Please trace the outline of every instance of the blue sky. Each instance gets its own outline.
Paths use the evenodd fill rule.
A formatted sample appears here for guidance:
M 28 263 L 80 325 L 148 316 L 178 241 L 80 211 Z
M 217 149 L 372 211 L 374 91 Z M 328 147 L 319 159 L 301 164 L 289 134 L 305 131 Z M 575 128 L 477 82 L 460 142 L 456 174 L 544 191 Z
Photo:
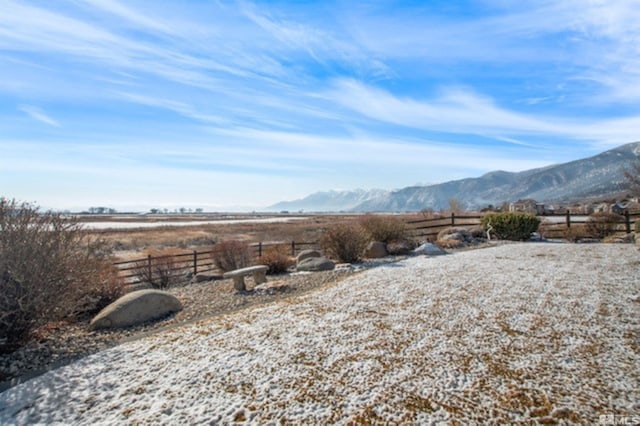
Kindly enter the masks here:
M 392 189 L 476 176 L 496 169 L 516 171 L 582 158 L 640 138 L 640 0 L 578 0 L 513 2 L 504 0 L 375 2 L 331 1 L 262 2 L 201 0 L 185 1 L 123 1 L 89 0 L 24 1 L 0 0 L 0 195 L 35 202 L 49 208 L 74 209 L 102 205 L 123 209 L 147 209 L 153 207 L 255 208 L 329 189 Z

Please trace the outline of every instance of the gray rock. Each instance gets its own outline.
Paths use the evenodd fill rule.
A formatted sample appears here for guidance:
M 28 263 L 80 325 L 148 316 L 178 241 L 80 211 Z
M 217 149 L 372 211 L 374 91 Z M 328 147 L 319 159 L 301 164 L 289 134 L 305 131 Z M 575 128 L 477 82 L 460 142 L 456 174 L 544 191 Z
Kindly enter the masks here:
M 299 263 L 306 259 L 311 258 L 322 258 L 323 256 L 321 252 L 317 250 L 304 250 L 300 252 L 296 258 L 296 262 Z
M 421 245 L 417 248 L 413 250 L 413 253 L 417 255 L 427 255 L 431 256 L 438 255 L 443 255 L 447 253 L 440 248 L 433 244 L 428 242 Z
M 137 325 L 152 320 L 161 318 L 171 313 L 182 310 L 182 304 L 177 298 L 169 293 L 158 290 L 139 290 L 128 294 L 120 298 L 105 308 L 93 318 L 89 327 L 91 330 L 115 328 L 122 328 Z
M 297 268 L 296 266 L 297 271 L 322 271 L 333 270 L 335 267 L 335 263 L 332 261 L 324 257 L 315 257 L 311 258 L 308 258 L 298 263 Z
M 401 241 L 389 241 L 386 245 L 387 252 L 391 255 L 405 255 L 410 254 L 415 247 L 415 244 L 407 240 Z
M 388 253 L 386 247 L 386 245 L 382 242 L 374 241 L 369 243 L 365 251 L 365 257 L 370 259 L 387 257 Z
M 192 278 L 191 282 L 196 283 L 207 282 L 205 281 L 219 280 L 223 279 L 223 275 L 216 271 L 208 271 L 206 272 L 201 272 L 197 274 Z
M 462 242 L 472 242 L 473 238 L 470 231 L 464 228 L 456 227 L 451 227 L 453 228 L 448 228 L 444 230 L 439 233 L 437 239 L 445 241 L 448 240 L 454 240 Z

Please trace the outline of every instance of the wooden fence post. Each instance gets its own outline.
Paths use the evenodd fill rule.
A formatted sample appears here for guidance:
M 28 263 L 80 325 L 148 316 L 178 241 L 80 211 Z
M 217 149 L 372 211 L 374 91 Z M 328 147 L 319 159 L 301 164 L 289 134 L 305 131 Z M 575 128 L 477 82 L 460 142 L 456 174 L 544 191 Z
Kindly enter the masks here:
M 571 220 L 570 211 L 567 211 L 566 216 L 566 222 L 567 228 L 570 228 L 571 226 Z
M 193 268 L 194 268 L 193 272 L 194 278 L 196 274 L 197 276 L 197 252 L 195 249 L 193 252 L 193 264 L 194 264 Z
M 453 211 L 451 214 L 451 225 L 452 227 L 455 226 L 455 214 Z
M 260 242 L 262 241 L 258 242 L 258 257 L 261 257 L 262 255 L 262 242 Z
M 295 241 L 292 241 L 291 244 L 291 254 L 294 258 L 295 256 Z
M 152 278 L 152 257 L 150 253 L 148 256 L 148 275 L 150 281 Z
M 631 233 L 631 226 L 630 215 L 628 210 L 625 210 L 626 229 L 626 233 L 629 234 Z

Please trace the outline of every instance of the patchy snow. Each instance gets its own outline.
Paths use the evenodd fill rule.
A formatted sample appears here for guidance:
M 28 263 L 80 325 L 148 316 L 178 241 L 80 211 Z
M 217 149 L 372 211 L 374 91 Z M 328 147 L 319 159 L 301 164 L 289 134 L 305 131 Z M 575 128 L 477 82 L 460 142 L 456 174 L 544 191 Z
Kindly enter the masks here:
M 81 222 L 83 228 L 91 230 L 122 229 L 133 229 L 146 228 L 169 227 L 197 226 L 206 225 L 222 225 L 237 224 L 282 223 L 299 220 L 304 220 L 306 217 L 298 217 L 290 216 L 288 217 L 254 218 L 246 219 L 224 219 L 204 220 L 182 221 L 161 220 L 155 221 L 140 221 L 142 220 L 128 222 L 115 220 L 109 221 Z
M 157 423 L 176 424 L 248 422 L 258 424 L 282 422 L 311 424 L 379 422 L 418 423 L 443 422 L 470 423 L 536 421 L 597 422 L 600 415 L 639 416 L 640 410 L 640 253 L 630 245 L 576 245 L 527 243 L 506 245 L 440 257 L 418 257 L 365 271 L 326 289 L 301 297 L 204 321 L 112 348 L 34 379 L 0 394 L 0 423 Z

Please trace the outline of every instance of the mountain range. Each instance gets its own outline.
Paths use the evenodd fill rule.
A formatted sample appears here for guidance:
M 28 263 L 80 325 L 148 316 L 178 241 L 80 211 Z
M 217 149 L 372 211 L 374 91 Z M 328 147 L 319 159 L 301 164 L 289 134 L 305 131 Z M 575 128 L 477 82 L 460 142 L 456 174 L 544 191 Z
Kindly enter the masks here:
M 264 209 L 271 211 L 283 211 L 334 212 L 338 211 L 353 212 L 392 212 L 419 211 L 426 208 L 437 210 L 449 208 L 449 200 L 456 199 L 467 209 L 480 209 L 490 204 L 497 205 L 522 199 L 534 199 L 539 202 L 554 203 L 605 197 L 620 193 L 625 190 L 625 181 L 624 172 L 640 159 L 640 142 L 634 142 L 602 153 L 595 156 L 566 163 L 519 172 L 494 171 L 477 178 L 469 178 L 425 186 L 414 186 L 392 191 L 377 189 L 371 190 L 335 191 L 317 192 L 299 200 L 281 202 Z

